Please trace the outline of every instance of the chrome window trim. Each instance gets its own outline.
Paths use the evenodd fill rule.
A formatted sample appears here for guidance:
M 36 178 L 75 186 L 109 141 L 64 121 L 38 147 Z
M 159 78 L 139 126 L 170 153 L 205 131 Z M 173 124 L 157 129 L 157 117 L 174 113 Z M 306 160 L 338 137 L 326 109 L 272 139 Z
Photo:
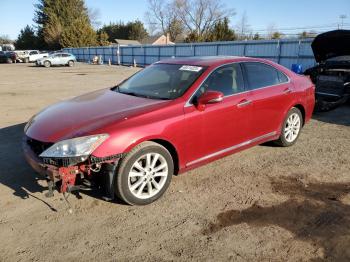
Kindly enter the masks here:
M 274 131 L 261 136 L 257 137 L 235 145 L 216 152 L 209 154 L 205 156 L 192 161 L 186 164 L 186 167 L 190 166 L 203 161 L 214 157 L 234 150 L 239 148 L 256 142 L 261 140 L 265 138 L 271 137 L 277 134 L 277 133 L 278 132 Z
M 288 75 L 287 75 L 283 72 L 275 67 L 265 62 L 257 61 L 242 61 L 238 62 L 232 62 L 220 65 L 214 68 L 205 78 L 200 84 L 196 90 L 194 91 L 190 97 L 186 102 L 184 106 L 185 107 L 189 107 L 194 105 L 190 102 L 195 94 L 207 79 L 214 71 L 222 67 L 235 64 L 248 63 L 259 63 L 267 65 L 271 67 L 285 75 L 289 81 L 281 83 L 273 85 L 267 86 L 265 86 L 251 90 L 246 90 L 242 92 L 237 93 L 225 96 L 223 98 L 229 97 L 241 94 L 247 93 L 254 90 L 258 90 L 266 88 L 274 87 L 283 84 L 287 84 L 291 82 L 291 81 Z M 242 69 L 243 78 L 244 77 L 244 73 Z

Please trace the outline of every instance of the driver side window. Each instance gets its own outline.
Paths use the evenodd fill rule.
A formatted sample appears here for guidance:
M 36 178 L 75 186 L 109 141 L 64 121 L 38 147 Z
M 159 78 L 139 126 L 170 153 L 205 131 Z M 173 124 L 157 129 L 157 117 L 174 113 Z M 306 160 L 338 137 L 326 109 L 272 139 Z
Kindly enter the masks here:
M 219 68 L 212 72 L 197 91 L 192 101 L 195 102 L 201 94 L 209 90 L 222 92 L 226 96 L 227 96 L 243 92 L 244 90 L 244 82 L 241 67 L 239 63 L 234 63 L 234 64 L 223 66 Z

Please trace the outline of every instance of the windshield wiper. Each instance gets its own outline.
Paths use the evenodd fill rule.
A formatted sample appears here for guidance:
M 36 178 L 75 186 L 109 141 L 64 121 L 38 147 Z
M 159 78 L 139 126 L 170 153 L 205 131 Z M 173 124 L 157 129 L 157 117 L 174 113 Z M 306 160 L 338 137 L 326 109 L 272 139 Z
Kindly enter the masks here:
M 170 98 L 164 97 L 153 96 L 151 95 L 142 94 L 130 91 L 121 91 L 120 86 L 121 85 L 117 85 L 113 87 L 112 86 L 111 90 L 117 92 L 124 94 L 133 96 L 146 98 L 150 99 L 163 100 L 171 100 Z
M 169 98 L 163 97 L 152 96 L 150 95 L 142 94 L 130 91 L 121 91 L 119 87 L 120 86 L 115 86 L 112 90 L 123 94 L 139 97 L 151 99 L 164 100 L 170 100 Z

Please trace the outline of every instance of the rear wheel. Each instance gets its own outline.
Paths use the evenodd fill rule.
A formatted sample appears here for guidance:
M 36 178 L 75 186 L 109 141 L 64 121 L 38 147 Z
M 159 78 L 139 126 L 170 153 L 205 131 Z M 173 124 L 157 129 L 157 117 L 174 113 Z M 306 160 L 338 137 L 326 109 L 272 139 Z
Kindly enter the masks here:
M 49 61 L 45 61 L 44 64 L 45 67 L 47 68 L 51 66 L 51 63 Z
M 29 61 L 29 58 L 24 58 L 23 62 L 26 63 L 30 62 Z
M 142 205 L 149 204 L 158 199 L 164 194 L 170 183 L 174 170 L 173 161 L 171 155 L 165 147 L 153 142 L 144 142 L 132 149 L 122 161 L 116 175 L 116 193 L 119 198 L 130 205 Z
M 69 68 L 70 67 L 73 67 L 74 65 L 74 61 L 70 60 L 68 63 Z
M 289 111 L 283 123 L 280 138 L 276 141 L 274 142 L 279 145 L 285 147 L 293 145 L 297 140 L 300 134 L 303 122 L 303 118 L 301 113 L 299 109 L 294 107 L 289 110 Z

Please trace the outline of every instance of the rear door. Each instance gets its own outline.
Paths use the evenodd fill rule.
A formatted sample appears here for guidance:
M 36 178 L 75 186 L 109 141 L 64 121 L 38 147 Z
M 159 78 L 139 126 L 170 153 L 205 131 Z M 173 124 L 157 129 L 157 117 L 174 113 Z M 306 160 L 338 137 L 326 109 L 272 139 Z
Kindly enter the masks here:
M 248 95 L 245 89 L 241 67 L 239 63 L 226 65 L 219 68 L 212 72 L 199 88 L 190 102 L 185 108 L 186 134 L 186 143 L 187 149 L 186 151 L 187 167 L 192 165 L 219 155 L 229 151 L 233 150 L 248 139 L 249 123 L 251 112 L 251 106 L 247 99 Z M 196 99 L 207 90 L 219 91 L 223 93 L 224 97 L 223 101 L 213 104 L 208 104 L 204 111 L 199 111 L 196 106 Z
M 247 85 L 250 91 L 249 99 L 252 103 L 251 139 L 272 136 L 280 129 L 284 118 L 284 114 L 292 99 L 293 93 L 293 86 L 286 75 L 272 66 L 261 62 L 244 62 L 242 64 L 244 68 L 244 74 Z

